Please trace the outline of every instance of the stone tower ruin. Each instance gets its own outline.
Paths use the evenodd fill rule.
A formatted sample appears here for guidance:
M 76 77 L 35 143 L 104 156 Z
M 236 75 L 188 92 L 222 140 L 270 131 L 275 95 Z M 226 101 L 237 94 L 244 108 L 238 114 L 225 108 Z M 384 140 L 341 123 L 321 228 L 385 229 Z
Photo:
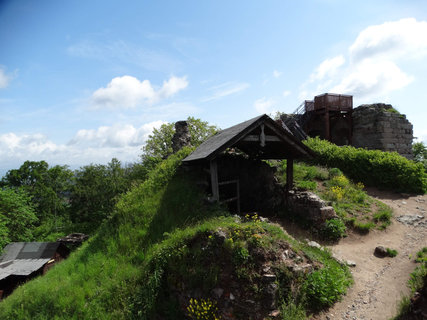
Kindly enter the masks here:
M 369 149 L 376 149 L 384 151 L 394 151 L 409 159 L 413 158 L 412 152 L 413 130 L 412 124 L 407 120 L 405 115 L 398 112 L 391 105 L 382 103 L 370 104 L 366 104 L 353 109 L 353 97 L 350 95 L 344 95 L 325 93 L 314 98 L 314 100 L 307 100 L 291 115 L 282 114 L 281 119 L 290 130 L 297 136 L 301 136 L 301 129 L 309 136 L 314 137 L 319 136 L 320 138 L 328 140 L 338 145 L 351 145 L 357 147 Z

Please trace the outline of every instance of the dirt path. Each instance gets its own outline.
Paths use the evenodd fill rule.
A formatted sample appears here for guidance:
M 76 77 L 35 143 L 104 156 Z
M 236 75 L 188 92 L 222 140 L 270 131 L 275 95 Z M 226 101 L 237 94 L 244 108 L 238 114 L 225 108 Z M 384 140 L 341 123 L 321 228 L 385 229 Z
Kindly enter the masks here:
M 351 269 L 354 279 L 354 284 L 342 301 L 338 303 L 332 308 L 315 319 L 352 319 L 381 320 L 388 319 L 396 314 L 397 306 L 402 296 L 410 293 L 406 285 L 410 274 L 416 266 L 412 259 L 417 251 L 427 245 L 427 199 L 427 195 L 421 196 L 411 196 L 379 191 L 372 189 L 367 192 L 372 196 L 377 198 L 390 206 L 395 210 L 392 225 L 385 231 L 371 231 L 368 235 L 362 236 L 357 234 L 353 234 L 330 247 L 336 256 L 344 260 L 350 260 L 355 262 L 356 266 Z M 379 245 L 398 250 L 397 258 L 378 258 L 373 255 L 374 248 Z M 397 221 L 398 217 L 403 215 L 418 216 L 419 221 L 411 225 Z

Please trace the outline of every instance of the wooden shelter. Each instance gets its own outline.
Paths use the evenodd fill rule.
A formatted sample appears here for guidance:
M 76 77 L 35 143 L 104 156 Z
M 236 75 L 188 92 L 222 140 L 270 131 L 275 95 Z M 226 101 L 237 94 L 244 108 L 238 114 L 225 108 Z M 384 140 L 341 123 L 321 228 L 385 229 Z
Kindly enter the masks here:
M 0 258 L 0 299 L 8 295 L 19 285 L 39 275 L 43 275 L 56 263 L 66 258 L 69 254 L 69 250 L 65 245 L 58 242 L 14 242 L 9 244 L 4 248 L 3 253 Z
M 238 204 L 238 212 L 240 207 L 239 180 L 218 181 L 218 169 L 217 160 L 227 149 L 236 149 L 244 152 L 249 158 L 260 159 L 287 159 L 287 181 L 286 183 L 288 191 L 293 185 L 293 163 L 294 159 L 304 158 L 313 156 L 313 152 L 306 146 L 297 139 L 281 124 L 275 121 L 268 116 L 264 114 L 221 131 L 207 140 L 199 146 L 196 150 L 182 161 L 189 165 L 209 163 L 210 182 L 212 191 L 213 200 L 220 201 L 220 186 L 231 184 L 236 184 L 236 196 L 224 201 L 231 201 L 236 200 Z

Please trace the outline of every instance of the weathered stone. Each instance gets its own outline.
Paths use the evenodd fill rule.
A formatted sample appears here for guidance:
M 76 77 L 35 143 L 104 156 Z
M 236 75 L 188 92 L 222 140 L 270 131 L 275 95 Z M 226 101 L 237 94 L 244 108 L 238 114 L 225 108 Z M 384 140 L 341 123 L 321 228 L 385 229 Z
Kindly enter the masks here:
M 224 231 L 220 229 L 218 230 L 214 233 L 215 240 L 220 244 L 224 243 L 224 242 L 227 237 Z
M 188 128 L 188 124 L 187 121 L 177 121 L 175 124 L 175 132 L 172 138 L 172 147 L 174 154 L 185 146 L 191 146 L 191 136 Z
M 387 256 L 388 254 L 386 250 L 383 246 L 377 246 L 374 251 L 374 255 L 377 257 L 381 257 L 382 258 Z
M 278 310 L 274 310 L 270 312 L 269 315 L 269 316 L 274 318 L 279 316 L 280 315 L 280 311 Z
M 307 244 L 308 246 L 318 248 L 320 249 L 321 247 L 322 246 L 318 243 L 314 241 L 309 241 Z
M 224 291 L 224 289 L 220 288 L 216 288 L 212 290 L 215 297 L 218 299 L 221 297 Z
M 369 149 L 377 149 L 385 151 L 395 151 L 412 160 L 412 149 L 413 131 L 412 124 L 407 120 L 405 115 L 390 112 L 392 106 L 387 104 L 377 103 L 379 104 L 362 105 L 354 109 L 353 114 L 353 145 L 356 147 L 361 147 Z
M 320 225 L 330 218 L 337 217 L 333 207 L 328 206 L 328 204 L 313 193 L 308 191 L 294 191 L 288 198 L 288 206 L 291 212 L 302 216 L 306 219 L 312 221 L 316 225 Z
M 351 267 L 355 267 L 356 266 L 356 262 L 355 262 L 351 260 L 347 260 L 346 263 L 347 266 Z
M 276 275 L 272 274 L 266 274 L 262 276 L 262 281 L 266 283 L 270 283 L 274 282 L 277 278 Z
M 407 225 L 415 225 L 419 223 L 423 218 L 424 220 L 424 216 L 420 215 L 400 215 L 402 216 L 398 216 L 396 219 L 400 222 Z

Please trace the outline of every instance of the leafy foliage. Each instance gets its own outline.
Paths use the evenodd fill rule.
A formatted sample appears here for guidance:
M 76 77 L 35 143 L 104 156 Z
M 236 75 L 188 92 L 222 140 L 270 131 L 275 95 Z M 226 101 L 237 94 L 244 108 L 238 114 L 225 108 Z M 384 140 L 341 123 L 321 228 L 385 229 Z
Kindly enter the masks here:
M 377 150 L 368 150 L 346 146 L 339 147 L 327 141 L 316 138 L 310 138 L 305 141 L 306 145 L 316 152 L 317 156 L 313 161 L 319 164 L 338 168 L 344 172 L 351 178 L 357 181 L 360 181 L 367 185 L 385 188 L 403 192 L 424 193 L 427 191 L 427 176 L 423 165 L 409 160 L 394 152 L 384 152 Z
M 398 253 L 397 250 L 389 248 L 386 248 L 387 255 L 390 257 L 396 257 Z
M 116 202 L 116 197 L 127 190 L 129 186 L 128 182 L 125 176 L 125 170 L 121 167 L 121 163 L 117 159 L 113 159 L 108 165 L 91 165 L 85 166 L 76 171 L 71 190 L 70 199 L 70 215 L 72 222 L 76 223 L 95 224 L 98 226 L 111 213 Z
M 0 190 L 0 249 L 4 247 L 7 243 L 17 241 L 31 241 L 33 238 L 32 230 L 34 225 L 38 220 L 36 216 L 29 197 L 22 189 L 16 189 L 4 188 Z
M 326 221 L 325 226 L 322 230 L 323 235 L 324 234 L 325 238 L 332 240 L 337 240 L 343 237 L 346 233 L 346 227 L 344 223 L 341 219 L 330 219 Z
M 49 168 L 48 162 L 42 161 L 25 161 L 23 165 L 18 169 L 9 170 L 1 181 L 0 185 L 12 188 L 21 188 L 31 196 L 31 200 L 35 209 L 36 209 L 38 218 L 42 221 L 48 217 L 57 216 L 61 216 L 67 213 L 67 202 L 66 196 L 69 190 L 73 173 L 67 166 L 56 166 Z
M 318 194 L 322 199 L 330 202 L 338 216 L 338 218 L 327 221 L 321 226 L 314 226 L 323 237 L 330 240 L 337 240 L 345 235 L 346 227 L 352 228 L 361 233 L 366 233 L 373 228 L 384 229 L 391 223 L 392 209 L 383 203 L 368 196 L 364 189 L 365 187 L 363 183 L 359 182 L 355 184 L 346 177 L 340 169 L 336 168 L 329 168 L 310 165 L 298 161 L 294 166 L 294 174 L 295 186 L 299 189 L 310 190 Z M 282 181 L 286 181 L 286 161 L 283 160 L 280 172 Z M 310 221 L 299 221 L 303 223 L 310 225 Z
M 152 134 L 149 136 L 143 149 L 142 160 L 150 162 L 159 162 L 160 159 L 164 159 L 173 153 L 172 146 L 172 138 L 174 134 L 174 123 L 168 123 L 166 124 L 162 124 L 159 129 L 155 128 Z M 218 127 L 210 125 L 206 122 L 192 117 L 188 117 L 187 120 L 188 127 L 191 138 L 191 146 L 196 147 L 208 138 L 213 135 L 218 131 Z
M 422 142 L 415 142 L 417 143 L 413 143 L 412 149 L 414 157 L 414 161 L 418 162 L 423 164 L 426 171 L 427 171 L 427 149 L 426 145 Z
M 338 265 L 327 265 L 326 267 L 314 272 L 309 275 L 304 289 L 305 291 L 308 306 L 313 310 L 319 310 L 332 305 L 335 301 L 339 300 L 346 291 L 347 287 L 350 285 L 351 281 L 346 275 L 349 271 Z

